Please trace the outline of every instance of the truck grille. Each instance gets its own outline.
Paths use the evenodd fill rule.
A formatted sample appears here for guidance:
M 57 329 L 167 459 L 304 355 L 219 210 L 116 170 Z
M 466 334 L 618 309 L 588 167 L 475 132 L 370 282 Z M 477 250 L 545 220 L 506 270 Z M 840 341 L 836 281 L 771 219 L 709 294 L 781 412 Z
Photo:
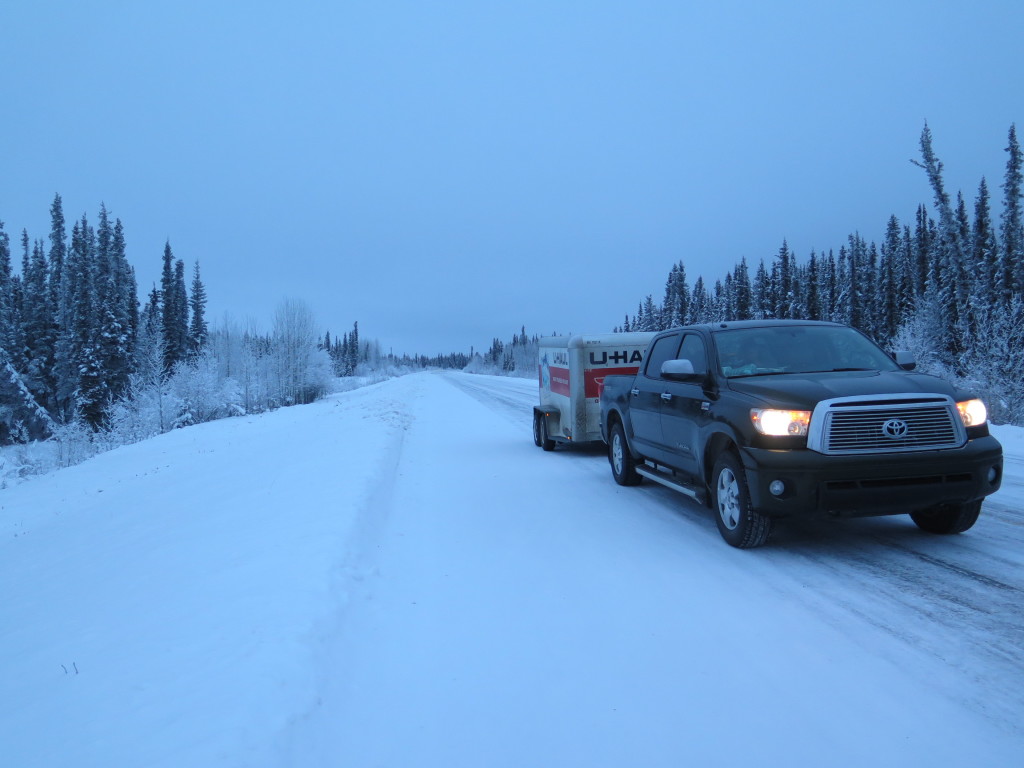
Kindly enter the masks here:
M 812 420 L 818 426 L 809 437 L 808 447 L 829 454 L 892 453 L 960 447 L 966 441 L 966 433 L 952 400 L 944 397 L 886 396 L 884 400 L 871 398 L 843 398 L 819 403 Z

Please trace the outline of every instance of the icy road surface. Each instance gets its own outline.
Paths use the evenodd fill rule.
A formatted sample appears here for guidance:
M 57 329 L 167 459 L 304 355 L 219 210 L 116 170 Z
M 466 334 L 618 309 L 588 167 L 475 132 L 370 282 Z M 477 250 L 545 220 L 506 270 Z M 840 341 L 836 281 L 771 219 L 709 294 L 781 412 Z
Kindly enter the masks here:
M 0 492 L 0 754 L 5 765 L 145 766 L 678 766 L 683 765 L 1020 766 L 1024 755 L 1024 465 L 1024 430 L 1000 430 L 1008 455 L 1005 485 L 970 532 L 953 538 L 924 535 L 906 518 L 780 524 L 766 548 L 739 552 L 722 543 L 709 511 L 660 486 L 617 487 L 600 450 L 541 451 L 532 444 L 530 422 L 535 382 L 457 374 L 421 374 L 338 395 L 313 405 L 187 429 L 100 456 L 79 466 Z

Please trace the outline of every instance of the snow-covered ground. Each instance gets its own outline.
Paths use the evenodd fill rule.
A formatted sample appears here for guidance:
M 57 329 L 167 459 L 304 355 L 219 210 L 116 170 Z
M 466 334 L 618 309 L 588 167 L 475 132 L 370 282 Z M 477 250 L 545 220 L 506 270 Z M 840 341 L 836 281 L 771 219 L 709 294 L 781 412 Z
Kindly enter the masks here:
M 531 381 L 456 374 L 418 374 L 333 396 L 317 404 L 179 430 L 0 492 L 0 761 L 4 766 L 621 766 L 739 765 L 1020 766 L 1024 755 L 1024 429 L 997 428 L 1008 454 L 1004 489 L 987 502 L 980 522 L 963 536 L 937 537 L 920 533 L 907 518 L 782 524 L 766 548 L 739 552 L 722 543 L 709 512 L 659 486 L 618 487 L 600 451 L 539 451 L 530 437 Z

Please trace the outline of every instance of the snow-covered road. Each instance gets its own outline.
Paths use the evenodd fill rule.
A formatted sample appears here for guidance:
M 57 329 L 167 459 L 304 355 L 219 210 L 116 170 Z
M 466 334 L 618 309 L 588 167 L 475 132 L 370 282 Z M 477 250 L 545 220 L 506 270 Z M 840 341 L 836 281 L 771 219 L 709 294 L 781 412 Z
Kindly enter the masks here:
M 1004 489 L 985 503 L 984 514 L 977 526 L 964 536 L 939 537 L 922 534 L 906 517 L 816 522 L 787 521 L 778 525 L 770 546 L 750 558 L 759 567 L 765 567 L 764 578 L 809 603 L 814 602 L 821 618 L 841 627 L 851 621 L 865 623 L 934 655 L 969 677 L 985 682 L 972 698 L 973 704 L 1004 723 L 1012 731 L 1023 731 L 1018 716 L 1024 709 L 1024 563 L 1024 456 L 1008 452 Z M 501 384 L 484 379 L 451 378 L 452 382 L 520 425 L 529 414 L 537 394 L 533 384 L 510 379 Z M 664 504 L 668 512 L 680 517 L 680 529 L 694 527 L 693 535 L 717 537 L 712 515 L 705 507 L 650 482 L 636 491 Z M 1013 452 L 1022 430 L 996 428 Z M 609 469 L 605 461 L 593 461 L 588 468 L 608 477 Z M 996 698 L 1007 698 L 1005 713 L 1001 713 Z M 955 647 L 950 647 L 950 631 L 956 638 Z M 564 460 L 565 453 L 559 452 L 553 460 Z
M 311 406 L 185 430 L 95 458 L 83 465 L 0 492 L 0 580 L 6 599 L 0 626 L 0 750 L 12 765 L 186 765 L 340 766 L 1019 765 L 1024 751 L 1024 473 L 1021 429 L 999 434 L 1008 448 L 1007 480 L 972 531 L 957 537 L 928 537 L 905 518 L 780 524 L 768 547 L 734 551 L 720 540 L 710 512 L 660 486 L 618 487 L 599 450 L 540 451 L 532 444 L 529 415 L 537 390 L 530 380 L 424 373 L 344 394 Z

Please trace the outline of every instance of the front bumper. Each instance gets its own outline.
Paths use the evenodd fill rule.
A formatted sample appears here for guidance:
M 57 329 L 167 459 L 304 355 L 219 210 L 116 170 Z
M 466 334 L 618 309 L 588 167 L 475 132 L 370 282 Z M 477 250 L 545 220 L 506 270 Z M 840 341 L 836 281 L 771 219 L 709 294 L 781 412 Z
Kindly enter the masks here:
M 878 455 L 826 455 L 808 450 L 777 450 L 748 448 L 741 451 L 753 509 L 774 517 L 866 516 L 900 514 L 944 504 L 957 504 L 978 500 L 998 490 L 1002 477 L 1002 448 L 993 436 L 971 439 L 963 448 Z M 768 487 L 778 479 L 785 487 L 781 494 L 772 494 Z

